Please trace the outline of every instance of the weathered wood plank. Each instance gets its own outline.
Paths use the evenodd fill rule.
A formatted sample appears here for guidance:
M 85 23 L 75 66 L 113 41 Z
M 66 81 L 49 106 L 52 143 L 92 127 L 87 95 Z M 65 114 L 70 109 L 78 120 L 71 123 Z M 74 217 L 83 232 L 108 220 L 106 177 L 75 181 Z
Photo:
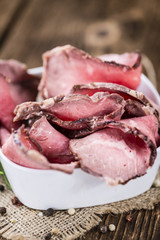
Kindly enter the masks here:
M 110 214 L 105 217 L 104 215 L 101 225 L 106 224 L 108 227 L 112 222 L 116 227 L 116 231 L 114 232 L 110 232 L 109 230 L 105 233 L 102 234 L 100 231 L 100 227 L 98 226 L 89 231 L 84 237 L 77 239 L 78 240 L 93 240 L 91 239 L 100 240 L 106 240 L 104 239 L 111 240 L 120 240 L 118 239 L 127 240 L 135 240 L 139 239 L 143 240 L 150 239 L 154 240 L 159 239 L 160 225 L 160 203 L 153 211 L 149 210 L 133 211 L 130 213 L 126 213 L 119 215 L 112 215 Z M 129 214 L 133 215 L 133 219 L 131 222 L 127 222 L 125 217 Z M 93 236 L 97 236 L 94 239 Z
M 116 231 L 112 239 L 115 240 L 119 239 L 117 238 L 122 239 L 125 228 L 126 221 L 125 216 L 125 214 L 121 214 L 120 217 L 119 221 L 116 227 Z
M 156 218 L 155 223 L 153 227 L 153 232 L 151 240 L 159 239 L 160 237 L 159 233 L 160 235 L 160 204 L 158 204 L 156 208 L 155 217 Z
M 10 32 L 10 31 L 16 23 L 19 17 L 27 3 L 26 0 L 23 1 L 19 0 L 12 1 L 8 0 L 1 0 L 0 3 L 0 48 L 2 48 L 4 43 Z
M 107 218 L 106 218 L 104 223 L 107 227 L 107 232 L 104 234 L 101 233 L 101 235 L 99 239 L 102 240 L 107 240 L 105 239 L 110 240 L 112 240 L 115 233 L 116 233 L 118 224 L 119 223 L 120 215 L 117 215 L 109 214 Z M 116 228 L 116 230 L 112 232 L 109 231 L 109 224 L 114 224 Z
M 149 226 L 151 224 L 150 219 L 151 219 L 152 211 L 146 210 L 145 213 L 143 223 L 141 228 L 140 239 L 147 239 Z M 136 232 L 136 229 L 135 230 Z
M 62 2 L 57 0 L 53 1 L 48 1 L 40 0 L 36 0 L 32 1 L 28 0 L 29 6 L 14 29 L 14 27 L 12 31 L 12 37 L 6 41 L 0 56 L 2 58 L 9 58 L 13 57 L 27 63 L 31 66 L 36 66 L 41 65 L 41 54 L 45 51 L 55 46 L 70 43 L 76 45 L 77 41 L 79 43 L 79 47 L 83 47 L 80 40 L 81 38 L 81 32 L 78 30 L 80 25 L 80 30 L 83 29 L 82 24 L 79 24 L 80 19 L 73 21 L 73 19 L 77 14 L 79 12 L 74 2 L 79 2 L 77 1 L 68 1 Z M 18 44 L 18 48 L 14 46 Z
M 79 239 L 80 240 L 84 239 L 87 240 L 92 240 L 95 233 L 96 238 L 98 236 L 100 237 L 95 239 L 103 240 L 107 239 L 108 240 L 117 240 L 121 239 L 126 240 L 131 240 L 129 239 L 135 240 L 139 239 L 146 240 L 146 238 L 143 238 L 143 234 L 142 234 L 143 232 L 145 236 L 147 233 L 147 229 L 143 228 L 143 223 L 145 212 L 149 212 L 151 215 L 151 211 L 146 211 L 142 210 L 140 211 L 134 211 L 130 213 L 132 216 L 133 216 L 133 220 L 131 222 L 127 222 L 126 219 L 126 217 L 129 213 L 125 213 L 120 215 L 115 215 L 109 214 L 105 219 L 103 218 L 101 225 L 106 224 L 108 227 L 110 223 L 114 224 L 116 226 L 116 230 L 114 232 L 110 232 L 108 228 L 108 231 L 105 233 L 100 233 L 100 229 L 99 226 L 98 226 L 87 233 L 83 238 Z M 147 224 L 149 224 L 149 220 L 147 218 L 146 220 Z M 140 234 L 141 234 L 142 238 L 139 238 Z M 155 233 L 156 235 L 156 230 Z M 99 236 L 98 234 L 99 232 Z
M 16 11 L 16 10 L 20 3 L 20 0 L 16 0 L 12 1 L 8 0 L 1 0 L 0 3 L 0 40 L 3 34 L 5 30 L 6 31 L 7 28 L 12 18 Z
M 138 214 L 138 211 L 133 211 L 129 213 L 127 213 L 126 218 L 128 214 L 129 215 L 133 218 L 131 219 L 133 220 L 129 221 L 126 220 L 125 226 L 125 230 L 124 231 L 122 240 L 127 240 L 132 239 L 134 235 L 134 231 L 138 231 L 135 229 L 135 226 Z
M 160 3 L 155 0 L 151 2 L 146 0 L 144 5 L 144 0 L 125 1 L 123 4 L 117 0 L 110 1 L 87 0 L 89 1 L 68 0 L 64 1 L 58 0 L 48 0 L 46 5 L 46 0 L 27 0 L 28 5 L 19 20 L 10 33 L 10 36 L 5 43 L 0 55 L 1 58 L 15 58 L 27 63 L 31 67 L 42 65 L 41 54 L 45 51 L 55 46 L 69 43 L 88 51 L 95 55 L 107 52 L 119 52 L 132 51 L 138 49 L 149 57 L 152 61 L 158 74 L 160 73 L 159 68 L 160 63 L 158 49 L 160 49 L 160 41 L 158 41 L 160 34 L 159 30 L 160 26 L 160 18 L 159 11 Z
M 156 226 L 155 226 L 157 215 L 157 211 L 160 209 L 156 208 L 153 212 L 152 210 L 150 221 L 149 219 L 149 226 L 147 230 L 149 230 L 147 232 L 147 236 L 146 240 L 151 240 L 153 235 L 153 232 Z

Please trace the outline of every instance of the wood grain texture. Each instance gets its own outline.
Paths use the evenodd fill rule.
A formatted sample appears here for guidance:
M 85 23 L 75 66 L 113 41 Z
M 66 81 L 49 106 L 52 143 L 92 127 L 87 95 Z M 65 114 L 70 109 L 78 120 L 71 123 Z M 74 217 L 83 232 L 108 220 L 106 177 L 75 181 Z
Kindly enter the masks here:
M 150 210 L 132 211 L 132 212 L 119 215 L 115 215 L 109 214 L 103 217 L 103 219 L 101 225 L 105 225 L 109 226 L 109 224 L 113 224 L 117 227 L 116 228 L 115 232 L 110 232 L 109 230 L 105 233 L 101 233 L 100 230 L 100 226 L 98 226 L 89 231 L 86 235 L 82 237 L 77 239 L 78 240 L 107 240 L 158 240 L 160 239 L 159 235 L 160 231 L 160 204 L 158 204 L 155 208 L 154 210 Z M 129 213 L 131 216 L 133 216 L 133 220 L 129 223 L 126 219 L 126 217 Z
M 66 1 L 58 0 L 28 0 L 25 8 L 18 18 L 16 23 L 10 31 L 10 36 L 6 38 L 6 39 L 0 52 L 0 58 L 15 58 L 27 63 L 31 67 L 42 65 L 41 55 L 43 52 L 56 46 L 70 43 L 89 52 L 94 55 L 97 55 L 108 52 L 116 52 L 120 53 L 128 51 L 133 51 L 138 49 L 149 57 L 153 63 L 159 81 L 160 75 L 159 67 L 160 65 L 160 60 L 159 55 L 160 43 L 159 39 L 160 35 L 160 16 L 159 12 L 160 6 L 160 2 L 156 0 L 146 0 L 144 5 L 144 0 L 123 1 L 123 3 L 116 0 L 109 1 L 87 0 L 64 0 Z
M 9 0 L 1 0 L 0 5 L 0 39 L 1 39 L 3 34 L 6 30 L 7 29 L 9 24 L 10 24 L 12 17 L 14 16 L 18 6 L 19 6 L 20 2 L 20 0 L 11 1 Z
M 7 37 L 14 25 L 18 19 L 21 13 L 22 13 L 25 6 L 27 2 L 26 1 L 26 0 L 23 1 L 19 0 L 12 1 L 8 0 L 1 0 L 0 3 L 0 49 L 2 49 L 3 45 L 3 44 L 6 40 Z

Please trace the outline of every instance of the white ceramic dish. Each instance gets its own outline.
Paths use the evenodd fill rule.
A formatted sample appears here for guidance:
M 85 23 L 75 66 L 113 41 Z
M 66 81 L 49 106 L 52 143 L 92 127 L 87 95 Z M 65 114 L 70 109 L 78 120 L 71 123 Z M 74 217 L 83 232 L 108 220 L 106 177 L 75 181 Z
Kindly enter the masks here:
M 105 181 L 101 178 L 96 177 L 84 172 L 80 169 L 75 169 L 73 174 L 70 175 L 56 170 L 39 170 L 26 168 L 13 163 L 4 156 L 0 150 L 0 155 L 1 161 L 9 181 L 15 194 L 23 204 L 31 208 L 44 210 L 51 207 L 57 209 L 79 208 L 104 204 L 118 201 L 130 198 L 138 195 L 144 192 L 150 188 L 154 180 L 160 164 L 160 149 L 159 147 L 157 157 L 154 164 L 147 172 L 144 176 L 131 180 L 124 185 L 108 186 Z M 160 106 L 160 98 L 158 93 L 150 81 L 142 74 L 142 80 L 138 90 L 141 91 L 152 100 Z M 41 75 L 43 68 L 37 68 L 29 70 L 30 73 L 37 75 Z

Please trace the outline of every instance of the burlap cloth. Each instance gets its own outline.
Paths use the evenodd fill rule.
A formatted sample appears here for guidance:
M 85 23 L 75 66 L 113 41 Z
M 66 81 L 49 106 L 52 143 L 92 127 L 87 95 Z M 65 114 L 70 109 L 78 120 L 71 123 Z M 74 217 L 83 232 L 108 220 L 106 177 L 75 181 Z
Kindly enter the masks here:
M 134 209 L 153 209 L 155 205 L 160 201 L 160 172 L 157 177 L 152 188 L 143 194 L 128 200 L 123 201 L 99 206 L 80 209 L 76 209 L 75 215 L 69 215 L 67 211 L 55 211 L 52 217 L 43 216 L 42 217 L 40 211 L 30 209 L 24 206 L 16 206 L 12 204 L 11 200 L 14 196 L 14 193 L 7 188 L 4 192 L 0 192 L 0 207 L 7 207 L 7 214 L 3 216 L 0 216 L 0 235 L 6 239 L 19 240 L 25 239 L 26 240 L 37 240 L 44 239 L 45 235 L 50 232 L 55 228 L 59 229 L 58 230 L 58 234 L 53 234 L 51 239 L 58 240 L 68 240 L 75 239 L 80 236 L 81 236 L 87 231 L 101 222 L 103 214 L 108 213 L 112 213 L 116 214 L 125 212 L 130 211 Z M 4 183 L 2 177 L 0 177 L 0 183 Z

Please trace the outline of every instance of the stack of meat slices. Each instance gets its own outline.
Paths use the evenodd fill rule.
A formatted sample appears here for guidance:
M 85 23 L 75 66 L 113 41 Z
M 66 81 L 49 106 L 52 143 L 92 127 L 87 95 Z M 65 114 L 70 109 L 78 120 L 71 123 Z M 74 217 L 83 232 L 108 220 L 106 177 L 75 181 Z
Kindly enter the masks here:
M 5 133 L 5 129 L 1 129 L 0 133 L 3 153 L 12 161 L 20 165 L 31 168 L 42 169 L 54 169 L 63 171 L 68 173 L 72 173 L 75 167 L 81 167 L 82 170 L 97 176 L 105 178 L 107 182 L 111 184 L 124 183 L 131 179 L 145 174 L 150 165 L 152 166 L 156 157 L 156 150 L 159 137 L 158 133 L 159 125 L 159 114 L 158 107 L 150 102 L 143 94 L 135 90 L 140 82 L 141 66 L 140 59 L 140 55 L 136 53 L 117 55 L 109 55 L 107 63 L 92 57 L 82 51 L 67 45 L 68 46 L 56 48 L 44 54 L 44 73 L 39 85 L 39 94 L 43 99 L 39 102 L 36 101 L 24 102 L 16 106 L 14 111 L 15 115 L 13 124 L 14 130 L 11 135 Z M 14 106 L 9 103 L 11 107 L 8 111 L 10 111 L 8 116 L 12 119 Z M 6 94 L 10 93 L 7 88 Z

